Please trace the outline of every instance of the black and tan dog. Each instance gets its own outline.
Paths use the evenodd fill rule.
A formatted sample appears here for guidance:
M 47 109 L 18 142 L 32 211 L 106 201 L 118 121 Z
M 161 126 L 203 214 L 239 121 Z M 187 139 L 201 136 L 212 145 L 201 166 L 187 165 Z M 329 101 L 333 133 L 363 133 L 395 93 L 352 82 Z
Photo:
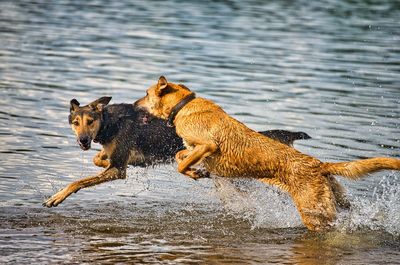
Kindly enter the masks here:
M 142 110 L 135 109 L 132 104 L 108 104 L 112 97 L 103 97 L 81 108 L 79 102 L 75 99 L 71 100 L 69 122 L 76 136 L 79 146 L 84 150 L 90 149 L 92 141 L 100 143 L 103 149 L 92 159 L 97 166 L 105 167 L 104 171 L 97 175 L 81 179 L 70 184 L 47 200 L 43 204 L 48 207 L 56 206 L 73 193 L 83 188 L 118 179 L 124 179 L 126 175 L 126 169 L 128 165 L 139 166 L 143 167 L 163 163 L 172 163 L 175 153 L 184 149 L 182 139 L 177 136 L 174 128 L 168 126 L 164 120 L 157 118 Z M 295 140 L 311 138 L 304 132 L 290 132 L 282 130 L 272 130 L 260 133 L 289 145 Z M 207 172 L 199 171 L 203 176 L 207 176 Z
M 202 177 L 191 167 L 201 163 L 207 171 L 222 177 L 247 177 L 256 178 L 265 183 L 274 185 L 288 192 L 292 197 L 306 227 L 311 230 L 319 230 L 329 227 L 336 216 L 336 205 L 341 204 L 347 205 L 342 189 L 333 176 L 338 175 L 351 179 L 355 179 L 372 172 L 385 169 L 400 170 L 400 159 L 388 158 L 375 158 L 339 163 L 325 163 L 315 158 L 300 152 L 292 147 L 270 138 L 265 137 L 259 133 L 250 129 L 224 112 L 220 107 L 211 101 L 203 98 L 197 97 L 186 86 L 167 82 L 166 77 L 160 77 L 157 83 L 149 88 L 145 97 L 137 101 L 135 105 L 160 118 L 167 119 L 169 123 L 175 125 L 177 134 L 182 138 L 187 149 L 177 152 L 176 157 L 179 172 L 195 179 Z

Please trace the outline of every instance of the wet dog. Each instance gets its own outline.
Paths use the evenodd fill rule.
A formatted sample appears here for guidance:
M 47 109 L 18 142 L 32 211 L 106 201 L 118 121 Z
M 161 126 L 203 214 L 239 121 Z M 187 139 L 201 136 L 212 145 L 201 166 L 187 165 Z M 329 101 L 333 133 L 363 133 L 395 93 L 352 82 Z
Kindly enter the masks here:
M 337 206 L 348 206 L 343 189 L 333 176 L 338 175 L 353 179 L 357 179 L 369 173 L 385 169 L 400 170 L 400 160 L 392 158 L 373 158 L 349 162 L 335 163 L 325 163 L 313 157 L 302 153 L 291 147 L 252 130 L 226 113 L 217 105 L 209 100 L 197 96 L 184 85 L 170 83 L 162 75 L 156 84 L 147 89 L 147 95 L 135 103 L 136 106 L 145 110 L 157 117 L 168 120 L 168 124 L 175 125 L 177 134 L 182 138 L 187 149 L 177 152 L 176 157 L 179 172 L 194 179 L 201 177 L 193 167 L 198 164 L 202 164 L 206 170 L 219 176 L 231 178 L 242 177 L 256 178 L 265 183 L 277 186 L 290 194 L 306 227 L 311 230 L 319 230 L 328 228 L 336 216 Z
M 174 128 L 168 126 L 164 120 L 157 118 L 142 110 L 135 109 L 132 104 L 116 104 L 108 105 L 112 97 L 102 97 L 85 106 L 81 106 L 76 99 L 71 100 L 70 107 L 69 123 L 76 136 L 78 143 L 82 150 L 90 150 L 92 141 L 100 143 L 103 148 L 93 159 L 94 164 L 101 167 L 105 167 L 104 171 L 97 175 L 84 178 L 74 182 L 55 194 L 43 203 L 47 207 L 57 206 L 69 196 L 83 188 L 118 179 L 124 179 L 126 175 L 126 167 L 130 165 L 142 167 L 172 162 L 176 153 L 184 148 L 182 140 L 176 133 Z M 290 132 L 282 130 L 260 132 L 285 144 L 291 145 L 294 140 L 311 138 L 304 132 Z M 206 177 L 208 172 L 197 171 Z

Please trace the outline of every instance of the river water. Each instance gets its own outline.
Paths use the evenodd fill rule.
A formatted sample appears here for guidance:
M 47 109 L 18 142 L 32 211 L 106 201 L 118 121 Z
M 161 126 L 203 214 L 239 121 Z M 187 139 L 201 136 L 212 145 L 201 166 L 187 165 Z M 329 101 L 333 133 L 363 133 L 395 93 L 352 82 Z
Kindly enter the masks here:
M 83 104 L 104 95 L 114 96 L 112 102 L 133 102 L 144 95 L 144 90 L 164 74 L 170 81 L 184 83 L 199 95 L 214 100 L 235 118 L 258 130 L 279 128 L 306 131 L 314 139 L 296 142 L 295 147 L 324 161 L 341 161 L 374 156 L 400 157 L 400 2 L 395 0 L 367 1 L 234 1 L 59 1 L 0 1 L 0 264 L 92 263 L 185 264 L 400 264 L 400 173 L 388 171 L 377 173 L 356 182 L 338 179 L 346 188 L 353 206 L 351 210 L 340 213 L 333 232 L 311 233 L 303 227 L 293 204 L 286 194 L 256 182 L 243 180 L 236 184 L 247 192 L 239 194 L 232 184 L 219 179 L 194 181 L 176 173 L 174 164 L 145 169 L 129 168 L 128 178 L 85 190 L 73 195 L 56 208 L 42 208 L 41 201 L 72 181 L 99 171 L 90 161 L 99 146 L 85 153 L 79 149 L 67 121 L 70 100 L 75 97 Z M 215 188 L 214 180 L 224 183 L 220 189 Z

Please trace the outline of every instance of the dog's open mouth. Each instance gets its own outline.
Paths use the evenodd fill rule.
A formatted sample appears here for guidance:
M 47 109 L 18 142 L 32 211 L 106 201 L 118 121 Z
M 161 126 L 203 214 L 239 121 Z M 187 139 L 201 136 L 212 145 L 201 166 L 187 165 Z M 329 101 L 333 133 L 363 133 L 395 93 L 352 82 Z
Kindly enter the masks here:
M 83 151 L 86 151 L 90 149 L 91 147 L 91 142 L 85 143 L 83 143 L 78 140 L 79 141 L 77 141 L 80 147 Z
M 143 115 L 142 119 L 142 123 L 145 124 L 149 124 L 150 120 L 148 115 Z

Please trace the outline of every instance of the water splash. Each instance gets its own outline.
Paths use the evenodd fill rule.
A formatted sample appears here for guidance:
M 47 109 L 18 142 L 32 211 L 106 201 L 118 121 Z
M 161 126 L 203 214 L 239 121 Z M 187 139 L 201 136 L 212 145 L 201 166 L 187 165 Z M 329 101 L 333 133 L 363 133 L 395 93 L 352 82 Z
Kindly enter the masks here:
M 231 180 L 223 178 L 214 177 L 214 183 L 216 187 L 216 192 L 228 213 L 244 219 L 250 222 L 253 229 L 262 227 L 271 229 L 297 227 L 302 225 L 300 218 L 294 205 L 289 195 L 272 186 L 267 186 L 255 180 L 244 179 L 242 180 Z
M 214 180 L 217 195 L 220 199 L 228 213 L 247 220 L 252 224 L 252 228 L 286 228 L 303 226 L 301 220 L 292 200 L 289 195 L 274 187 L 267 186 L 254 180 L 231 180 L 215 177 Z M 381 180 L 371 196 L 357 197 L 351 195 L 350 199 L 352 206 L 351 210 L 338 212 L 338 217 L 334 224 L 335 230 L 346 233 L 364 230 L 370 230 L 388 233 L 394 236 L 400 236 L 400 184 L 399 177 L 394 175 L 388 175 Z
M 393 174 L 384 176 L 377 186 L 375 188 L 371 197 L 355 197 L 351 198 L 352 210 L 340 212 L 335 225 L 339 231 L 352 232 L 358 230 L 366 230 L 383 231 L 391 234 L 395 236 L 400 236 L 400 186 L 399 177 Z

